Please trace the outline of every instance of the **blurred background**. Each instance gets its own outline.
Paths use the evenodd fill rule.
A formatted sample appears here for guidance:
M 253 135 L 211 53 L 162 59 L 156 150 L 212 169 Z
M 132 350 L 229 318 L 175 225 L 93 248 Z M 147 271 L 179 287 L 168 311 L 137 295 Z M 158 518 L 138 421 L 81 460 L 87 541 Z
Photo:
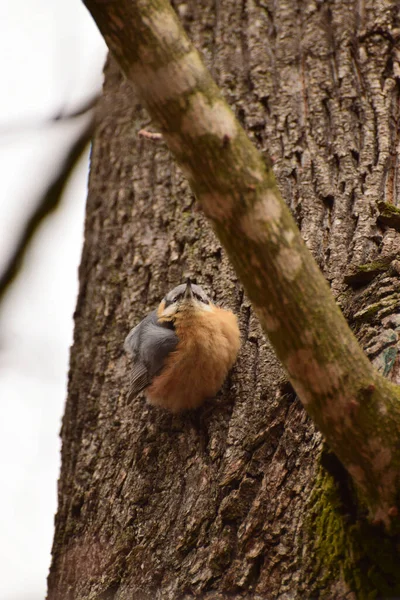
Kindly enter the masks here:
M 0 471 L 1 484 L 0 505 L 0 600 L 43 600 L 46 593 L 46 579 L 49 568 L 60 461 L 59 433 L 65 400 L 69 351 L 73 330 L 72 318 L 78 289 L 77 271 L 81 254 L 88 168 L 89 144 L 92 122 L 92 107 L 101 90 L 103 66 L 106 54 L 105 45 L 90 16 L 80 0 L 13 0 L 0 6 L 0 55 L 2 59 L 2 82 L 0 100 Z

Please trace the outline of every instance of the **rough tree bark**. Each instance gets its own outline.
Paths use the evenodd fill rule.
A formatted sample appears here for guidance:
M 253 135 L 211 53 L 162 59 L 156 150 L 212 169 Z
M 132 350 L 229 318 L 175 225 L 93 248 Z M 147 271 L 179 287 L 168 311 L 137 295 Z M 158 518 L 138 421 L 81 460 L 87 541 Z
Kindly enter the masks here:
M 104 94 L 98 110 L 98 123 L 93 149 L 85 237 L 67 406 L 62 429 L 63 459 L 48 598 L 224 598 L 284 598 L 393 596 L 400 593 L 398 538 L 385 536 L 379 527 L 368 526 L 357 511 L 350 482 L 334 457 L 326 449 L 294 396 L 218 244 L 163 143 L 139 138 L 137 133 L 149 120 L 112 61 L 107 64 Z M 399 74 L 396 51 L 399 28 L 397 2 L 245 2 L 201 0 L 176 6 L 191 36 L 234 110 L 259 147 L 271 146 L 275 173 L 305 238 L 363 346 L 380 370 L 399 384 L 399 255 L 398 176 Z M 128 329 L 188 272 L 220 302 L 225 302 L 240 315 L 243 347 L 237 364 L 218 398 L 196 413 L 175 417 L 145 405 L 140 398 L 126 405 L 127 362 L 120 347 Z
M 184 30 L 175 11 L 167 0 L 84 0 L 129 82 L 134 84 L 151 117 L 160 125 L 162 136 L 188 179 L 190 186 L 228 255 L 259 320 L 301 401 L 331 448 L 350 474 L 362 501 L 368 507 L 371 521 L 383 521 L 390 532 L 399 524 L 397 501 L 400 493 L 400 389 L 375 369 L 361 348 L 339 308 L 320 269 L 304 242 L 292 216 L 280 193 L 272 167 L 251 141 L 239 123 Z

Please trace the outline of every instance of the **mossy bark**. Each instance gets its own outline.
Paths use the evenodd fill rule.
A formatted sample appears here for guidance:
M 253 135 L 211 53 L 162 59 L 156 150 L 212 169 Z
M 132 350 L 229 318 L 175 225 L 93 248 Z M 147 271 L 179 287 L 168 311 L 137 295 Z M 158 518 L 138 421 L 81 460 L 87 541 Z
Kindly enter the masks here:
M 49 599 L 70 598 L 166 599 L 191 598 L 351 598 L 397 594 L 398 576 L 385 577 L 385 568 L 363 544 L 367 538 L 363 509 L 346 473 L 320 459 L 321 439 L 292 392 L 220 246 L 194 202 L 186 182 L 163 143 L 141 138 L 136 133 L 144 127 L 152 128 L 134 93 L 112 62 L 108 64 L 93 150 L 84 248 L 67 406 L 63 426 L 63 458 L 52 566 L 49 579 Z M 306 241 L 371 361 L 394 382 L 400 383 L 396 259 L 400 246 L 398 232 L 378 220 L 377 197 L 396 204 L 397 172 L 392 157 L 397 142 L 398 94 L 395 57 L 397 18 L 394 3 L 319 2 L 241 3 L 227 1 L 217 5 L 201 0 L 176 6 L 192 39 L 203 52 L 208 65 L 235 112 L 260 149 L 269 149 L 279 184 Z M 127 406 L 127 362 L 120 348 L 129 328 L 187 273 L 193 275 L 219 302 L 226 303 L 239 315 L 244 345 L 238 362 L 219 397 L 195 414 L 174 417 L 145 405 L 142 398 Z M 391 255 L 389 270 L 376 273 L 366 284 L 348 288 L 343 279 L 349 268 L 373 263 Z M 375 540 L 381 539 L 394 561 L 398 558 L 398 542 L 374 525 Z M 357 525 L 359 545 L 349 537 L 348 525 Z M 377 304 L 367 321 L 358 318 L 361 311 Z
M 365 514 L 356 499 L 355 492 L 350 479 L 337 459 L 329 450 L 325 449 L 322 454 L 320 470 L 316 478 L 310 504 L 306 527 L 313 546 L 309 556 L 305 560 L 306 565 L 314 574 L 314 581 L 310 582 L 309 597 L 318 597 L 325 588 L 329 589 L 333 581 L 345 581 L 348 589 L 352 591 L 351 595 L 359 600 L 375 600 L 379 598 L 396 598 L 400 596 L 399 558 L 400 554 L 400 536 L 396 533 L 388 536 L 381 525 L 371 525 L 365 518 Z M 342 588 L 343 597 L 339 594 L 339 598 L 348 597 Z M 323 597 L 331 597 L 323 593 Z
M 211 222 L 248 294 L 263 328 L 288 373 L 290 381 L 310 415 L 352 477 L 369 510 L 372 519 L 391 527 L 400 487 L 400 387 L 393 385 L 376 372 L 358 344 L 339 309 L 320 270 L 304 242 L 289 210 L 281 197 L 271 165 L 265 162 L 238 122 L 186 34 L 168 0 L 109 1 L 85 0 L 108 44 L 128 78 L 136 87 L 151 116 L 156 120 L 167 143 L 187 176 L 192 189 Z

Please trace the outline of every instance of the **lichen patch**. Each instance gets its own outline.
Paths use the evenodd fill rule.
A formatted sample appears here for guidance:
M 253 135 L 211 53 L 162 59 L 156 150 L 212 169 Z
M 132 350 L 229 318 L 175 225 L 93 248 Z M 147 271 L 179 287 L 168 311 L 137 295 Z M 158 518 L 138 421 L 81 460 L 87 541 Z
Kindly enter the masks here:
M 276 258 L 277 265 L 281 272 L 284 278 L 289 281 L 293 281 L 296 277 L 301 269 L 302 263 L 302 259 L 298 251 L 294 249 L 288 248 L 281 248 Z
M 182 120 L 181 126 L 183 134 L 189 135 L 193 138 L 208 134 L 215 135 L 222 140 L 227 139 L 231 140 L 235 138 L 237 133 L 237 124 L 236 119 L 233 113 L 224 101 L 216 100 L 212 105 L 203 93 L 197 92 L 191 96 L 188 109 Z
M 341 371 L 339 367 L 336 363 L 326 363 L 320 364 L 316 359 L 311 349 L 305 348 L 294 352 L 288 357 L 287 366 L 289 373 L 294 376 L 296 380 L 300 380 L 305 388 L 310 390 L 313 394 L 322 395 L 332 394 L 334 391 L 339 389 L 341 384 Z M 339 408 L 337 405 L 335 413 Z
M 256 203 L 254 207 L 254 216 L 256 220 L 265 220 L 267 221 L 276 220 L 276 221 L 280 219 L 282 212 L 282 208 L 280 200 L 276 196 L 271 190 L 267 190 L 261 197 L 259 202 Z
M 284 230 L 283 236 L 286 241 L 288 244 L 289 245 L 291 244 L 295 236 L 294 232 L 291 230 L 286 230 L 285 232 Z
M 259 243 L 271 241 L 275 243 L 278 241 L 279 231 L 279 222 L 282 212 L 280 201 L 270 190 L 266 190 L 255 203 L 253 209 L 243 216 L 241 220 L 241 226 L 246 236 L 252 240 Z
M 157 33 L 161 43 L 163 42 L 166 46 L 170 46 L 179 42 L 181 47 L 189 47 L 189 42 L 182 34 L 182 30 L 179 22 L 171 10 L 157 10 L 148 11 L 147 15 L 143 15 L 142 19 L 144 24 L 148 26 L 151 31 Z
M 157 99 L 161 102 L 165 102 L 174 98 L 178 98 L 196 88 L 201 77 L 204 73 L 204 68 L 197 51 L 193 51 L 186 54 L 180 59 L 166 64 L 152 70 L 151 66 L 145 63 L 150 60 L 152 55 L 146 56 L 147 49 L 144 45 L 143 50 L 144 55 L 140 54 L 141 60 L 133 65 L 129 76 L 141 90 L 144 96 L 150 103 L 153 99 Z M 153 71 L 151 75 L 148 72 Z

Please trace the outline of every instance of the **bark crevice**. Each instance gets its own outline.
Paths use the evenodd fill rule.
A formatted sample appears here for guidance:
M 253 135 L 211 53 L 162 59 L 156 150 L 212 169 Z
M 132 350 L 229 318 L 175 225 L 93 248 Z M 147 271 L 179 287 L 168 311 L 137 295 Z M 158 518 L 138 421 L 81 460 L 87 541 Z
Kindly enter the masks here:
M 325 560 L 330 547 L 322 547 L 314 528 L 304 522 L 309 514 L 319 516 L 310 505 L 313 490 L 325 490 L 317 498 L 335 517 L 339 500 L 330 493 L 336 482 L 322 486 L 319 459 L 322 439 L 285 382 L 285 377 L 217 240 L 201 213 L 192 211 L 193 195 L 165 146 L 136 136 L 140 129 L 149 127 L 149 118 L 112 60 L 107 65 L 104 93 L 97 111 L 97 130 L 93 146 L 85 234 L 67 406 L 62 429 L 63 449 L 53 560 L 49 578 L 49 600 L 112 598 L 123 600 L 202 598 L 309 598 L 311 589 L 322 598 L 356 598 L 352 590 L 380 590 L 381 580 L 357 583 L 343 574 L 344 556 L 336 553 L 337 568 Z M 392 118 L 398 119 L 398 89 L 378 51 L 382 36 L 358 39 L 377 27 L 390 32 L 398 27 L 393 1 L 375 2 L 357 3 L 305 2 L 301 36 L 303 62 L 308 88 L 308 112 L 304 113 L 299 87 L 298 12 L 293 2 L 246 2 L 247 22 L 242 26 L 242 3 L 201 0 L 178 5 L 183 21 L 237 114 L 241 115 L 259 149 L 269 149 L 280 186 L 308 244 L 349 318 L 371 303 L 379 302 L 379 287 L 387 273 L 380 274 L 360 288 L 348 289 L 342 278 L 350 265 L 363 265 L 399 251 L 399 233 L 376 223 L 378 198 L 382 198 L 390 153 L 397 147 Z M 225 303 L 239 314 L 243 345 L 240 357 L 218 399 L 190 418 L 173 417 L 145 405 L 142 397 L 127 406 L 127 362 L 121 347 L 128 330 L 189 272 L 219 302 Z M 353 327 L 367 351 L 383 332 L 377 318 Z M 241 60 L 236 59 L 243 35 L 247 38 L 250 90 Z M 369 102 L 379 84 L 375 112 Z M 349 557 L 351 547 L 346 537 L 341 547 Z M 322 568 L 306 567 L 304 555 Z M 397 331 L 389 313 L 386 329 Z M 389 374 L 399 377 L 398 363 L 394 363 Z M 392 188 L 399 190 L 397 169 Z M 396 276 L 390 274 L 388 286 L 396 284 Z M 374 147 L 379 134 L 379 157 Z M 391 346 L 382 342 L 383 352 Z

